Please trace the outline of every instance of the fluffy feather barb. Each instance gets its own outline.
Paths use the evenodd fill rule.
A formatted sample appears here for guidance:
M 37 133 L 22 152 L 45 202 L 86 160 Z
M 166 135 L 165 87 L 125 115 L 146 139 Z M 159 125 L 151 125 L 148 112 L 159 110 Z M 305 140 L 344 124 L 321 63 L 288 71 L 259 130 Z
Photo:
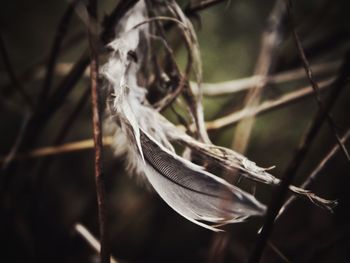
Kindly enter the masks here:
M 230 184 L 224 180 L 206 171 L 201 167 L 177 155 L 169 141 L 169 134 L 166 130 L 173 127 L 170 123 L 159 115 L 146 101 L 144 88 L 138 86 L 137 82 L 138 64 L 127 55 L 129 51 L 136 52 L 140 49 L 140 33 L 147 33 L 147 26 L 134 28 L 132 27 L 146 19 L 144 10 L 146 5 L 141 0 L 125 17 L 123 31 L 118 33 L 119 37 L 109 45 L 114 51 L 111 55 L 102 72 L 108 80 L 115 97 L 114 102 L 111 106 L 111 114 L 117 117 L 122 135 L 116 133 L 116 140 L 123 139 L 124 144 L 122 148 L 129 153 L 128 163 L 134 167 L 136 171 L 143 173 L 155 190 L 163 199 L 166 203 L 182 216 L 199 225 L 215 231 L 220 231 L 214 226 L 229 223 L 239 222 L 250 216 L 264 214 L 265 206 L 258 202 L 253 196 Z M 140 60 L 143 54 L 137 54 Z

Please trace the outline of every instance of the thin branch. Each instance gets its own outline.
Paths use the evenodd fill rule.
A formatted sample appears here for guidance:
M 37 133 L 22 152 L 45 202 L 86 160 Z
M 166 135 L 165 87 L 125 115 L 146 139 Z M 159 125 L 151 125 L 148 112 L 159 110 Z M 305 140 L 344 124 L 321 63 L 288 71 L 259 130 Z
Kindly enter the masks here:
M 90 87 L 88 86 L 83 93 L 77 104 L 71 113 L 68 115 L 66 119 L 63 123 L 56 137 L 53 142 L 53 145 L 56 146 L 60 145 L 64 140 L 68 134 L 74 124 L 76 124 L 75 120 L 79 115 L 79 114 L 87 103 L 91 93 Z M 36 173 L 37 181 L 41 181 L 45 174 L 53 159 L 53 158 L 48 157 L 43 159 L 40 165 L 39 165 Z M 93 147 L 93 141 L 91 141 L 91 147 Z
M 76 84 L 80 79 L 89 63 L 89 57 L 87 56 L 87 52 L 85 52 L 78 61 L 73 67 L 69 73 L 62 81 L 59 85 L 57 89 L 54 93 L 48 100 L 44 101 L 42 106 L 34 115 L 29 122 L 27 131 L 26 136 L 30 147 L 36 140 L 45 126 L 47 125 L 51 117 L 59 108 L 63 104 L 64 100 L 72 91 Z
M 143 25 L 146 24 L 156 21 L 167 21 L 175 23 L 178 25 L 180 25 L 184 30 L 188 30 L 187 25 L 182 22 L 179 20 L 172 17 L 160 16 L 156 16 L 158 17 L 152 17 L 145 20 L 139 23 L 132 27 L 129 31 L 134 30 Z
M 203 94 L 207 96 L 218 96 L 223 95 L 230 94 L 243 91 L 253 88 L 258 85 L 262 82 L 266 82 L 266 85 L 273 84 L 278 84 L 293 81 L 299 80 L 305 78 L 305 72 L 303 68 L 299 68 L 290 70 L 275 74 L 276 75 L 270 75 L 265 77 L 261 75 L 255 75 L 248 77 L 235 80 L 228 81 L 216 83 L 202 83 L 203 90 Z M 334 62 L 322 63 L 313 65 L 313 70 L 315 74 L 320 75 L 327 73 L 334 73 L 336 68 L 341 64 L 338 61 Z
M 18 92 L 20 94 L 31 110 L 33 110 L 33 102 L 29 95 L 27 93 L 22 85 L 19 80 L 14 70 L 11 62 L 1 34 L 0 32 L 0 52 L 4 62 L 5 67 L 13 86 Z
M 74 9 L 77 1 L 72 1 L 68 6 L 61 19 L 58 26 L 50 53 L 48 58 L 46 74 L 44 80 L 38 102 L 39 103 L 45 99 L 46 99 L 48 95 L 52 85 L 56 65 L 63 41 L 67 33 L 69 26 L 71 20 L 74 13 Z
M 100 243 L 86 227 L 79 223 L 75 224 L 74 228 L 78 234 L 80 234 L 83 239 L 85 239 L 88 244 L 98 253 L 100 253 L 101 247 Z M 111 256 L 110 259 L 111 263 L 117 263 L 117 260 Z
M 272 72 L 277 52 L 276 51 L 282 41 L 284 34 L 284 24 L 287 13 L 284 0 L 276 0 L 275 4 L 268 19 L 267 25 L 262 36 L 262 43 L 258 59 L 255 70 L 255 75 L 263 76 L 263 80 Z M 254 123 L 254 116 L 253 116 L 238 123 L 233 139 L 232 148 L 241 153 L 244 153 L 246 149 Z M 267 83 L 266 81 L 260 81 L 257 86 L 249 91 L 246 96 L 244 104 L 247 109 L 253 108 L 259 104 L 263 90 Z
M 182 35 L 188 51 L 188 64 L 191 64 L 192 71 L 194 74 L 196 82 L 197 82 L 198 90 L 197 94 L 194 94 L 188 82 L 187 85 L 187 89 L 184 90 L 183 95 L 192 116 L 193 116 L 196 128 L 197 135 L 200 141 L 211 143 L 205 126 L 203 110 L 202 101 L 202 91 L 201 87 L 202 79 L 202 66 L 199 47 L 197 38 L 192 25 L 189 19 L 185 15 L 177 3 L 174 0 L 169 3 L 169 11 L 171 12 L 187 25 L 188 32 L 181 30 Z
M 6 169 L 7 165 L 9 165 L 17 154 L 18 149 L 24 137 L 25 130 L 27 126 L 29 119 L 29 114 L 26 114 L 23 119 L 22 122 L 22 124 L 14 143 L 6 157 L 5 156 L 2 168 L 3 170 Z
M 27 83 L 33 81 L 33 80 L 43 78 L 45 75 L 46 70 L 45 66 L 48 62 L 49 57 L 50 53 L 46 54 L 36 62 L 32 63 L 32 65 L 19 74 L 19 80 L 23 83 Z M 60 53 L 62 54 L 66 54 L 68 52 L 78 44 L 84 39 L 85 33 L 80 31 L 69 37 L 68 37 L 66 41 L 62 44 Z M 7 83 L 2 84 L 2 85 L 5 89 L 9 88 L 11 84 Z
M 275 100 L 266 101 L 251 111 L 250 112 L 243 110 L 215 120 L 210 122 L 206 122 L 206 126 L 208 130 L 214 130 L 219 129 L 233 125 L 238 121 L 242 119 L 250 116 L 254 114 L 257 115 L 268 112 L 279 107 L 286 106 L 301 99 L 312 95 L 312 87 L 306 87 L 296 91 L 286 94 Z M 52 155 L 66 153 L 76 151 L 84 150 L 93 148 L 93 141 L 94 140 L 90 139 L 80 141 L 68 143 L 60 145 L 44 147 L 35 149 L 27 153 L 22 154 L 18 154 L 13 157 L 13 160 L 19 160 L 23 159 L 32 158 L 42 157 L 48 155 Z M 325 89 L 330 87 L 331 80 L 326 80 L 328 81 L 321 82 L 320 85 L 321 90 Z M 104 139 L 104 145 L 109 145 L 113 142 L 112 137 L 106 136 Z M 5 157 L 1 156 L 0 159 L 0 163 L 4 162 Z
M 218 96 L 230 94 L 243 91 L 248 90 L 255 87 L 261 81 L 263 81 L 263 77 L 258 75 L 253 75 L 253 76 L 227 81 L 215 83 L 202 83 L 203 95 L 208 96 Z M 291 70 L 285 71 L 266 77 L 267 85 L 279 84 L 303 79 L 305 76 L 305 72 L 303 68 L 299 68 Z M 339 67 L 340 63 L 339 61 L 333 61 L 335 62 L 320 63 L 312 66 L 314 74 L 317 75 L 332 74 L 336 71 L 335 68 Z M 74 65 L 71 63 L 58 63 L 55 68 L 55 74 L 62 76 L 67 75 Z M 158 40 L 163 44 L 167 53 L 172 52 L 171 48 L 169 46 L 164 38 L 158 36 L 150 35 L 151 38 Z M 40 79 L 44 77 L 44 67 L 39 67 L 36 72 L 32 76 L 36 79 Z M 84 73 L 84 77 L 88 77 L 90 74 L 88 69 Z M 191 82 L 190 81 L 191 87 L 195 88 L 196 87 L 195 83 Z M 173 59 L 174 57 L 172 53 Z
M 210 7 L 218 4 L 222 2 L 224 2 L 224 0 L 203 0 L 201 1 L 195 5 L 191 5 L 191 1 L 188 6 L 184 10 L 185 15 L 190 17 L 191 16 L 196 15 L 197 12 L 204 10 Z
M 230 114 L 212 121 L 206 122 L 206 126 L 208 130 L 214 130 L 219 129 L 230 126 L 235 124 L 239 121 L 245 118 L 258 115 L 262 113 L 265 113 L 277 108 L 288 105 L 295 102 L 300 101 L 298 100 L 311 96 L 313 93 L 313 89 L 309 86 L 302 88 L 297 90 L 283 95 L 277 99 L 265 101 L 259 105 L 253 108 L 249 109 L 244 109 Z M 324 90 L 331 87 L 332 79 L 331 79 L 320 82 L 320 89 Z
M 22 160 L 32 158 L 36 158 L 53 155 L 63 154 L 71 152 L 75 152 L 85 150 L 93 149 L 94 147 L 94 143 L 93 139 L 85 139 L 87 140 L 83 140 L 52 146 L 42 147 L 32 150 L 27 153 L 17 154 L 12 158 L 13 161 L 18 160 Z M 113 139 L 111 136 L 107 136 L 103 138 L 103 144 L 104 146 L 108 146 L 112 144 L 113 143 Z M 4 156 L 0 156 L 0 164 L 5 162 L 7 157 L 6 155 Z
M 76 106 L 72 112 L 68 117 L 64 123 L 63 122 L 62 128 L 54 142 L 55 144 L 56 145 L 62 142 L 63 141 L 75 120 L 86 104 L 90 96 L 90 90 L 88 89 L 86 89 L 83 93 Z
M 89 57 L 87 52 L 84 52 L 79 59 L 74 65 L 71 70 L 61 82 L 56 90 L 48 100 L 43 102 L 42 108 L 38 109 L 29 121 L 25 137 L 20 148 L 29 147 L 33 145 L 43 129 L 48 123 L 50 118 L 59 108 L 65 100 L 66 97 L 70 94 L 85 71 L 89 63 Z M 123 16 L 138 0 L 131 0 L 129 1 L 121 1 L 107 18 L 105 18 L 103 31 L 100 36 L 101 41 L 105 44 L 114 31 L 114 26 Z
M 268 244 L 273 251 L 285 262 L 290 263 L 290 261 L 276 246 L 270 241 L 268 241 Z
M 287 0 L 287 7 L 292 31 L 296 46 L 297 46 L 298 52 L 307 76 L 312 87 L 313 88 L 316 101 L 320 109 L 325 112 L 327 121 L 332 131 L 346 158 L 350 161 L 350 156 L 346 148 L 341 142 L 337 129 L 336 125 L 333 119 L 329 113 L 330 108 L 333 104 L 329 107 L 326 107 L 322 101 L 319 93 L 319 89 L 318 85 L 313 76 L 313 72 L 307 59 L 305 53 L 298 35 L 294 26 L 294 16 L 292 6 L 292 0 Z
M 301 185 L 301 188 L 307 189 L 316 179 L 320 172 L 324 167 L 334 156 L 339 150 L 340 149 L 339 144 L 336 144 L 327 154 L 312 172 Z M 291 204 L 295 199 L 295 196 L 291 196 L 284 204 L 279 211 L 278 216 L 277 216 L 275 221 L 277 221 L 280 217 L 286 210 Z M 347 141 L 350 136 L 350 131 L 349 129 L 341 139 L 341 142 L 344 143 Z
M 331 109 L 346 83 L 349 74 L 350 66 L 350 56 L 348 53 L 340 70 L 340 74 L 334 84 L 335 87 L 333 88 L 328 100 L 326 106 L 320 107 L 309 129 L 303 138 L 291 162 L 287 168 L 284 176 L 271 201 L 267 211 L 262 229 L 258 237 L 250 257 L 249 262 L 254 263 L 259 261 L 262 255 L 264 249 L 273 229 L 275 219 L 279 211 L 282 206 L 289 187 L 293 180 L 299 168 L 321 127 L 328 115 L 329 110 Z M 308 67 L 306 67 L 309 77 L 311 72 Z M 288 10 L 290 16 L 290 2 L 288 2 Z M 343 147 L 343 145 L 340 141 L 340 146 Z M 315 89 L 314 82 L 312 87 Z M 291 29 L 295 32 L 294 27 Z
M 131 1 L 121 1 L 120 5 L 118 5 L 108 17 L 103 21 L 103 25 L 105 29 L 110 28 L 118 21 L 119 17 L 125 13 L 131 6 L 137 2 L 137 0 L 133 0 Z M 49 55 L 45 55 L 42 59 L 40 59 L 29 68 L 19 75 L 19 79 L 26 82 L 31 80 L 33 76 L 37 76 L 40 71 L 39 67 L 43 65 L 47 62 Z M 222 0 L 215 0 L 211 1 L 204 1 L 205 3 L 208 2 L 205 6 L 201 3 L 195 6 L 188 6 L 184 11 L 185 14 L 190 17 L 192 16 L 196 16 L 198 12 L 204 10 L 209 7 L 224 1 Z M 69 40 L 63 43 L 61 53 L 68 51 L 75 45 L 72 44 L 79 43 L 83 38 L 83 32 L 79 32 L 73 36 L 69 38 Z M 101 39 L 103 43 L 107 43 L 111 39 L 114 31 L 109 29 L 104 31 L 101 35 Z M 7 88 L 9 84 L 2 85 Z M 209 2 L 212 2 L 210 6 Z
M 248 90 L 255 87 L 259 82 L 263 81 L 263 77 L 258 75 L 254 75 L 252 76 L 238 79 L 215 83 L 202 83 L 203 95 L 208 96 L 218 96 L 230 94 L 243 91 Z M 303 79 L 305 76 L 305 72 L 303 68 L 298 68 L 291 70 L 285 71 L 266 77 L 267 85 L 279 84 Z M 328 75 L 334 73 L 336 68 L 339 67 L 340 63 L 339 61 L 333 61 L 335 62 L 320 63 L 312 66 L 314 74 L 322 76 L 326 74 Z M 55 68 L 55 74 L 62 76 L 67 75 L 72 68 L 73 64 L 71 63 L 58 63 Z M 150 35 L 151 38 L 158 40 L 164 45 L 167 54 L 172 51 L 164 38 L 158 36 Z M 39 67 L 36 72 L 32 76 L 36 79 L 40 79 L 44 77 L 44 67 Z M 84 73 L 84 77 L 88 77 L 90 75 L 87 69 Z M 191 82 L 190 81 L 191 87 L 195 88 L 195 83 Z
M 92 106 L 92 111 L 93 133 L 95 152 L 95 177 L 98 211 L 99 227 L 101 244 L 100 255 L 100 263 L 110 263 L 110 255 L 108 243 L 107 225 L 106 206 L 105 180 L 103 170 L 103 155 L 102 132 L 101 115 L 100 111 L 101 107 L 101 100 L 98 85 L 98 78 L 99 66 L 97 46 L 98 42 L 94 32 L 97 32 L 97 23 L 98 19 L 97 12 L 97 0 L 89 0 L 88 8 L 89 16 L 89 25 L 88 30 L 90 53 L 90 72 L 91 84 Z

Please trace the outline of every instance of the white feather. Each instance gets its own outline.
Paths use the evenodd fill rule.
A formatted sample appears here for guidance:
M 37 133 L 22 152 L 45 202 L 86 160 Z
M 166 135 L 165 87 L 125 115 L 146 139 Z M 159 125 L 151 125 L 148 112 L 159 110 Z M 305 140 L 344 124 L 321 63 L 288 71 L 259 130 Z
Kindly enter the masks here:
M 169 140 L 169 129 L 174 128 L 168 122 L 151 107 L 146 102 L 146 89 L 139 86 L 137 82 L 138 64 L 133 62 L 128 56 L 129 51 L 135 52 L 140 45 L 140 34 L 149 28 L 145 25 L 131 30 L 135 25 L 146 19 L 144 1 L 140 1 L 125 17 L 117 38 L 109 45 L 114 51 L 105 65 L 102 69 L 102 74 L 106 77 L 115 96 L 111 114 L 116 116 L 119 121 L 120 128 L 116 130 L 116 147 L 118 154 L 127 153 L 127 160 L 129 168 L 145 175 L 149 182 L 166 203 L 182 216 L 196 224 L 214 231 L 221 231 L 214 226 L 229 223 L 240 222 L 249 216 L 262 215 L 266 208 L 251 195 L 236 187 L 231 185 L 224 180 L 206 171 L 201 167 L 192 163 L 176 154 Z

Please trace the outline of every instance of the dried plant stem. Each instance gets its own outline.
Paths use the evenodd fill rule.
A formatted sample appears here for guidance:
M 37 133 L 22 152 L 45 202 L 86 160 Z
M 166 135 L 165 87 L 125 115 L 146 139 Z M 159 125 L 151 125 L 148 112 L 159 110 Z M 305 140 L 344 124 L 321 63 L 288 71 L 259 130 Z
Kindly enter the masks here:
M 79 114 L 87 103 L 91 93 L 91 92 L 89 85 L 83 93 L 77 104 L 73 110 L 67 117 L 65 121 L 63 123 L 56 137 L 53 142 L 53 145 L 55 146 L 62 144 L 62 143 L 68 134 L 72 127 L 76 122 L 75 121 Z M 38 178 L 38 182 L 42 180 L 45 175 L 48 168 L 51 164 L 53 158 L 47 157 L 48 158 L 44 158 L 36 171 L 36 177 Z M 91 139 L 91 146 L 93 149 L 93 142 Z
M 27 123 L 21 142 L 17 147 L 20 151 L 24 151 L 34 145 L 44 128 L 49 122 L 50 118 L 59 108 L 76 85 L 85 71 L 89 63 L 89 57 L 87 52 L 84 52 L 79 59 L 74 65 L 69 73 L 64 78 L 50 97 L 42 103 L 41 107 L 36 109 L 36 110 L 32 115 Z M 104 21 L 103 30 L 99 37 L 102 42 L 105 43 L 109 40 L 111 35 L 114 34 L 114 26 L 123 16 L 127 10 L 133 6 L 138 0 L 131 0 L 129 1 L 121 1 L 112 12 Z M 1 177 L 8 183 L 15 178 L 14 173 L 15 167 L 12 165 L 8 165 L 6 171 L 5 176 Z M 7 187 L 3 184 L 5 189 Z
M 339 144 L 336 144 L 327 154 L 312 172 L 306 179 L 302 184 L 301 187 L 305 189 L 309 187 L 316 179 L 319 174 L 319 173 L 324 167 L 334 156 L 339 150 L 340 149 Z M 278 216 L 277 216 L 275 221 L 277 221 L 280 217 L 286 210 L 291 204 L 295 199 L 295 196 L 291 196 L 284 204 L 279 211 Z M 341 142 L 344 143 L 347 141 L 350 136 L 350 130 L 348 130 L 345 135 L 341 138 Z
M 225 95 L 248 90 L 255 87 L 259 82 L 263 80 L 263 77 L 258 75 L 253 75 L 253 76 L 232 80 L 223 82 L 213 83 L 202 83 L 203 95 L 208 96 L 218 96 Z M 303 68 L 299 68 L 291 70 L 285 71 L 266 77 L 267 84 L 277 84 L 284 83 L 292 81 L 300 80 L 305 78 L 305 72 Z M 338 60 L 333 62 L 321 63 L 312 65 L 314 75 L 322 75 L 326 74 L 329 75 L 334 73 L 336 68 L 339 67 L 340 63 Z M 55 73 L 59 76 L 63 76 L 67 74 L 72 69 L 73 63 L 58 63 L 55 68 Z M 150 37 L 156 39 L 160 41 L 164 44 L 165 49 L 167 53 L 172 52 L 165 39 L 160 37 L 151 35 Z M 40 79 L 44 77 L 44 67 L 39 67 L 34 75 L 33 73 L 33 78 Z M 90 74 L 88 68 L 84 73 L 84 77 L 88 77 Z M 195 87 L 195 83 L 191 83 L 191 86 Z M 173 54 L 169 54 L 173 56 Z
M 30 158 L 35 158 L 53 155 L 63 154 L 71 152 L 75 152 L 80 151 L 92 149 L 94 148 L 94 143 L 93 139 L 87 139 L 85 140 L 77 141 L 54 146 L 43 147 L 35 149 L 27 153 L 17 154 L 12 158 L 13 161 L 18 160 L 22 160 Z M 111 136 L 107 136 L 103 138 L 103 144 L 104 146 L 108 146 L 112 144 L 113 143 L 113 139 Z M 4 163 L 6 159 L 6 156 L 1 156 L 0 159 L 0 163 Z
M 24 137 L 25 130 L 28 124 L 29 118 L 29 114 L 28 114 L 26 115 L 25 115 L 22 121 L 22 124 L 15 141 L 11 149 L 7 155 L 4 159 L 2 168 L 3 170 L 7 168 L 8 165 L 12 162 L 14 158 L 17 154 L 18 149 Z M 1 160 L 0 162 L 1 164 Z
M 106 198 L 103 168 L 103 155 L 102 132 L 101 116 L 100 112 L 101 106 L 101 101 L 98 88 L 98 76 L 99 68 L 97 48 L 98 42 L 94 34 L 97 30 L 97 0 L 89 0 L 88 10 L 90 15 L 88 32 L 90 52 L 90 70 L 91 86 L 92 108 L 93 133 L 95 153 L 95 177 L 98 211 L 99 227 L 101 244 L 100 255 L 100 263 L 110 263 L 110 254 L 108 244 L 107 224 L 106 207 Z
M 262 36 L 262 41 L 257 63 L 255 68 L 254 75 L 258 75 L 262 77 L 253 88 L 248 91 L 244 100 L 244 109 L 242 110 L 250 111 L 259 105 L 262 93 L 267 83 L 266 79 L 272 69 L 275 56 L 275 48 L 279 45 L 281 36 L 280 24 L 285 14 L 285 8 L 281 4 L 282 0 L 276 0 L 275 6 L 272 10 L 268 20 L 268 24 Z M 244 154 L 248 145 L 250 136 L 255 120 L 255 115 L 253 114 L 244 119 L 239 119 L 233 137 L 231 148 L 240 153 Z M 233 178 L 237 178 L 236 173 L 233 173 L 226 179 L 232 182 Z M 225 234 L 224 239 L 229 239 L 229 234 Z M 221 254 L 227 250 L 227 245 L 222 250 Z M 212 246 L 213 247 L 216 242 L 215 237 Z M 227 205 L 223 201 L 222 206 Z M 215 236 L 219 239 L 221 237 Z M 213 258 L 213 255 L 209 256 Z
M 85 239 L 90 246 L 98 253 L 100 253 L 101 249 L 101 246 L 99 242 L 93 235 L 86 227 L 79 223 L 76 223 L 74 227 L 77 233 L 81 235 L 81 237 Z M 117 263 L 117 260 L 115 259 L 111 256 L 110 259 L 111 263 Z
M 0 35 L 0 53 L 3 59 L 5 67 L 6 70 L 12 83 L 14 89 L 16 89 L 30 109 L 33 110 L 34 105 L 33 104 L 32 100 L 20 82 L 14 70 L 11 62 L 1 34 Z
M 202 64 L 201 60 L 199 47 L 197 38 L 192 25 L 189 19 L 185 15 L 181 9 L 175 1 L 171 1 L 168 8 L 170 12 L 171 12 L 187 25 L 188 32 L 182 29 L 181 34 L 188 52 L 188 64 L 192 64 L 191 65 L 198 88 L 197 94 L 194 94 L 188 82 L 187 84 L 188 88 L 184 90 L 183 95 L 186 102 L 188 106 L 190 114 L 192 115 L 196 128 L 198 138 L 200 141 L 210 143 L 210 141 L 205 125 L 203 112 L 202 99 L 203 94 L 202 93 L 201 82 L 202 84 Z
M 296 69 L 290 70 L 265 77 L 260 75 L 255 75 L 248 77 L 235 80 L 216 83 L 203 83 L 202 86 L 203 90 L 203 94 L 207 96 L 217 96 L 235 93 L 251 89 L 258 85 L 261 82 L 266 82 L 266 84 L 278 84 L 298 80 L 305 78 L 305 72 L 303 68 L 298 68 Z M 313 65 L 313 72 L 318 75 L 329 73 L 334 73 L 336 68 L 341 64 L 337 61 L 335 62 L 322 63 Z
M 34 109 L 34 105 L 32 100 L 22 85 L 17 76 L 14 70 L 11 62 L 1 34 L 0 35 L 0 53 L 3 58 L 4 64 L 9 77 L 14 89 L 20 94 L 24 101 L 27 105 L 29 109 L 29 113 L 24 111 L 24 117 L 22 123 L 21 128 L 15 141 L 9 153 L 5 159 L 4 166 L 1 167 L 4 171 L 9 165 L 16 154 L 22 143 L 25 137 L 25 133 L 28 126 L 29 121 Z
M 263 76 L 262 81 L 258 82 L 256 86 L 247 93 L 245 100 L 244 105 L 248 110 L 255 107 L 259 104 L 263 89 L 264 89 L 267 83 L 266 79 L 273 69 L 275 58 L 277 53 L 276 50 L 282 40 L 284 31 L 284 21 L 287 14 L 284 0 L 276 0 L 275 4 L 269 17 L 267 25 L 262 37 L 262 42 L 260 52 L 255 70 L 255 75 Z M 238 123 L 233 140 L 232 148 L 240 153 L 244 153 L 246 149 L 254 123 L 254 115 Z
M 50 53 L 45 55 L 37 61 L 33 63 L 32 64 L 32 65 L 19 74 L 19 80 L 22 82 L 27 83 L 37 79 L 40 79 L 44 77 L 46 73 L 46 68 L 45 66 L 48 62 L 48 58 L 49 60 Z M 85 32 L 78 32 L 67 38 L 67 40 L 62 43 L 61 48 L 60 54 L 62 55 L 67 53 L 68 52 L 83 40 L 85 35 Z M 10 85 L 9 83 L 5 83 L 1 85 L 7 89 L 8 89 Z M 67 72 L 68 71 L 64 71 L 64 76 Z M 58 69 L 56 68 L 55 72 Z
M 303 98 L 310 97 L 313 93 L 312 87 L 308 86 L 286 94 L 277 99 L 265 101 L 259 105 L 253 108 L 249 109 L 244 109 L 230 114 L 212 121 L 206 122 L 206 126 L 208 130 L 214 130 L 219 129 L 233 125 L 237 123 L 238 121 L 251 116 L 255 116 L 259 114 L 267 112 L 280 107 L 285 106 L 291 103 L 296 102 Z M 320 89 L 323 90 L 327 88 L 332 87 L 330 85 L 333 79 L 331 79 L 320 82 Z
M 195 5 L 191 5 L 191 2 L 189 5 L 184 11 L 185 15 L 190 17 L 191 16 L 196 15 L 197 12 L 201 11 L 210 7 L 218 4 L 222 2 L 224 2 L 224 0 L 203 0 L 205 1 L 201 1 Z
M 312 95 L 312 87 L 306 87 L 295 91 L 291 92 L 275 100 L 270 100 L 264 102 L 256 108 L 249 112 L 245 110 L 239 111 L 224 117 L 214 120 L 210 122 L 206 122 L 206 126 L 208 130 L 214 130 L 234 125 L 237 121 L 253 114 L 257 115 L 268 112 L 274 109 L 281 107 L 286 106 L 301 99 Z M 84 150 L 93 148 L 93 141 L 94 140 L 90 139 L 80 141 L 68 143 L 60 145 L 44 147 L 32 150 L 30 152 L 13 156 L 13 160 L 18 160 L 30 158 L 34 158 L 41 157 L 49 155 L 61 154 L 71 152 Z M 330 87 L 331 80 L 326 80 L 328 81 L 321 82 L 320 85 L 321 90 L 325 89 Z M 103 140 L 104 145 L 109 145 L 113 143 L 112 137 L 106 136 Z M 4 161 L 5 157 L 0 157 L 0 164 Z
M 303 137 L 299 146 L 291 162 L 287 168 L 282 180 L 274 195 L 268 208 L 264 223 L 261 231 L 258 237 L 250 257 L 249 262 L 259 262 L 267 242 L 272 232 L 275 219 L 279 211 L 282 206 L 289 187 L 300 166 L 320 129 L 322 125 L 329 115 L 329 111 L 334 104 L 346 82 L 350 67 L 350 54 L 346 56 L 339 75 L 334 83 L 334 87 L 325 106 L 320 107 L 310 127 L 307 132 Z M 303 63 L 307 71 L 308 77 L 311 77 L 313 89 L 318 90 L 312 77 L 312 72 L 305 62 L 305 54 L 304 56 Z M 294 37 L 297 36 L 292 22 L 290 1 L 286 0 L 288 4 L 288 12 L 290 16 L 292 28 L 294 35 Z M 299 46 L 298 51 L 303 53 L 301 46 Z M 340 141 L 340 147 L 344 147 L 342 143 Z M 298 39 L 294 39 L 299 43 Z
M 61 19 L 58 26 L 53 43 L 49 56 L 47 64 L 46 74 L 44 80 L 40 96 L 39 95 L 38 105 L 43 100 L 47 98 L 52 85 L 56 65 L 61 48 L 64 39 L 67 33 L 71 19 L 74 13 L 74 9 L 77 1 L 72 1 L 68 6 Z
M 270 241 L 268 241 L 268 244 L 273 251 L 285 262 L 290 263 L 290 260 L 275 246 L 277 245 L 275 245 Z
M 314 91 L 316 101 L 319 107 L 325 114 L 326 119 L 337 141 L 340 146 L 342 151 L 347 159 L 350 161 L 350 156 L 346 148 L 341 142 L 340 138 L 338 134 L 337 128 L 335 123 L 329 112 L 330 107 L 325 105 L 323 103 L 319 93 L 319 89 L 318 85 L 313 76 L 313 72 L 307 59 L 305 53 L 298 35 L 294 26 L 294 17 L 292 7 L 292 0 L 286 0 L 287 4 L 288 13 L 293 35 L 298 51 L 301 60 L 303 65 L 308 79 Z M 332 102 L 331 106 L 334 104 Z

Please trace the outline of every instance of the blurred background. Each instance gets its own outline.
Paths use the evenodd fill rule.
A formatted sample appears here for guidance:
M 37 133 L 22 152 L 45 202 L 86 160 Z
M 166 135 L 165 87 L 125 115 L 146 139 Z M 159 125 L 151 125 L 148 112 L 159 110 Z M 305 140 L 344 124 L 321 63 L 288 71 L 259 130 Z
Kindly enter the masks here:
M 92 148 L 45 157 L 16 160 L 5 166 L 4 159 L 14 146 L 25 126 L 31 112 L 38 105 L 30 106 L 26 97 L 35 102 L 41 96 L 47 62 L 59 24 L 69 5 L 67 1 L 15 0 L 2 3 L 0 11 L 0 28 L 2 40 L 2 55 L 0 61 L 1 179 L 0 222 L 1 262 L 98 262 L 98 255 L 73 228 L 78 221 L 98 237 L 97 207 L 94 177 L 94 153 Z M 125 172 L 123 160 L 114 158 L 111 148 L 105 147 L 104 163 L 108 202 L 108 231 L 112 254 L 121 262 L 245 262 L 256 240 L 257 232 L 263 222 L 263 218 L 255 218 L 227 227 L 228 240 L 218 257 L 213 257 L 217 235 L 187 221 L 166 205 L 158 196 Z M 326 165 L 310 188 L 314 192 L 325 198 L 338 200 L 339 204 L 332 214 L 300 198 L 290 207 L 276 224 L 270 242 L 274 244 L 265 249 L 262 262 L 286 262 L 285 256 L 290 262 L 350 262 L 350 200 L 348 195 L 350 182 L 350 165 L 339 151 Z M 260 49 L 261 41 L 274 1 L 232 0 L 221 2 L 197 12 L 191 19 L 198 35 L 203 65 L 204 83 L 215 83 L 253 76 Z M 334 63 L 332 68 L 316 76 L 318 81 L 337 76 L 340 65 L 350 47 L 350 1 L 309 0 L 294 1 L 295 23 L 310 64 Z M 271 173 L 277 177 L 282 177 L 291 160 L 302 137 L 316 114 L 318 107 L 314 99 L 310 96 L 259 115 L 256 119 L 246 153 L 247 157 L 262 167 L 277 166 Z M 58 96 L 57 111 L 49 117 L 39 133 L 31 134 L 25 146 L 18 149 L 19 154 L 43 147 L 84 140 L 92 138 L 91 108 L 88 77 L 84 76 L 67 96 Z M 78 61 L 82 53 L 88 46 L 86 28 L 74 9 L 69 19 L 64 18 L 67 30 L 57 61 L 58 65 L 49 92 L 56 92 L 71 65 Z M 336 143 L 330 127 L 325 123 L 303 161 L 294 181 L 294 185 L 300 185 Z M 210 121 L 241 108 L 247 92 L 204 97 L 205 119 Z M 290 32 L 286 32 L 284 39 L 275 52 L 274 73 L 302 67 Z M 350 95 L 349 85 L 345 85 L 331 112 L 341 136 L 349 129 Z M 262 101 L 273 100 L 309 84 L 305 77 L 291 82 L 268 84 L 262 95 Z M 231 147 L 236 125 L 230 125 L 221 129 L 210 130 L 210 137 L 215 144 Z M 257 184 L 256 195 L 263 203 L 269 204 L 273 191 L 273 187 Z M 111 12 L 118 2 L 107 0 L 99 2 L 100 19 Z M 183 9 L 200 4 L 200 0 L 191 2 L 178 1 Z M 180 63 L 185 60 L 186 50 L 180 47 L 176 55 Z M 321 93 L 324 99 L 329 94 L 328 90 Z M 14 72 L 9 76 L 9 61 Z M 168 110 L 166 116 L 175 119 Z M 78 104 L 80 110 L 74 115 Z

